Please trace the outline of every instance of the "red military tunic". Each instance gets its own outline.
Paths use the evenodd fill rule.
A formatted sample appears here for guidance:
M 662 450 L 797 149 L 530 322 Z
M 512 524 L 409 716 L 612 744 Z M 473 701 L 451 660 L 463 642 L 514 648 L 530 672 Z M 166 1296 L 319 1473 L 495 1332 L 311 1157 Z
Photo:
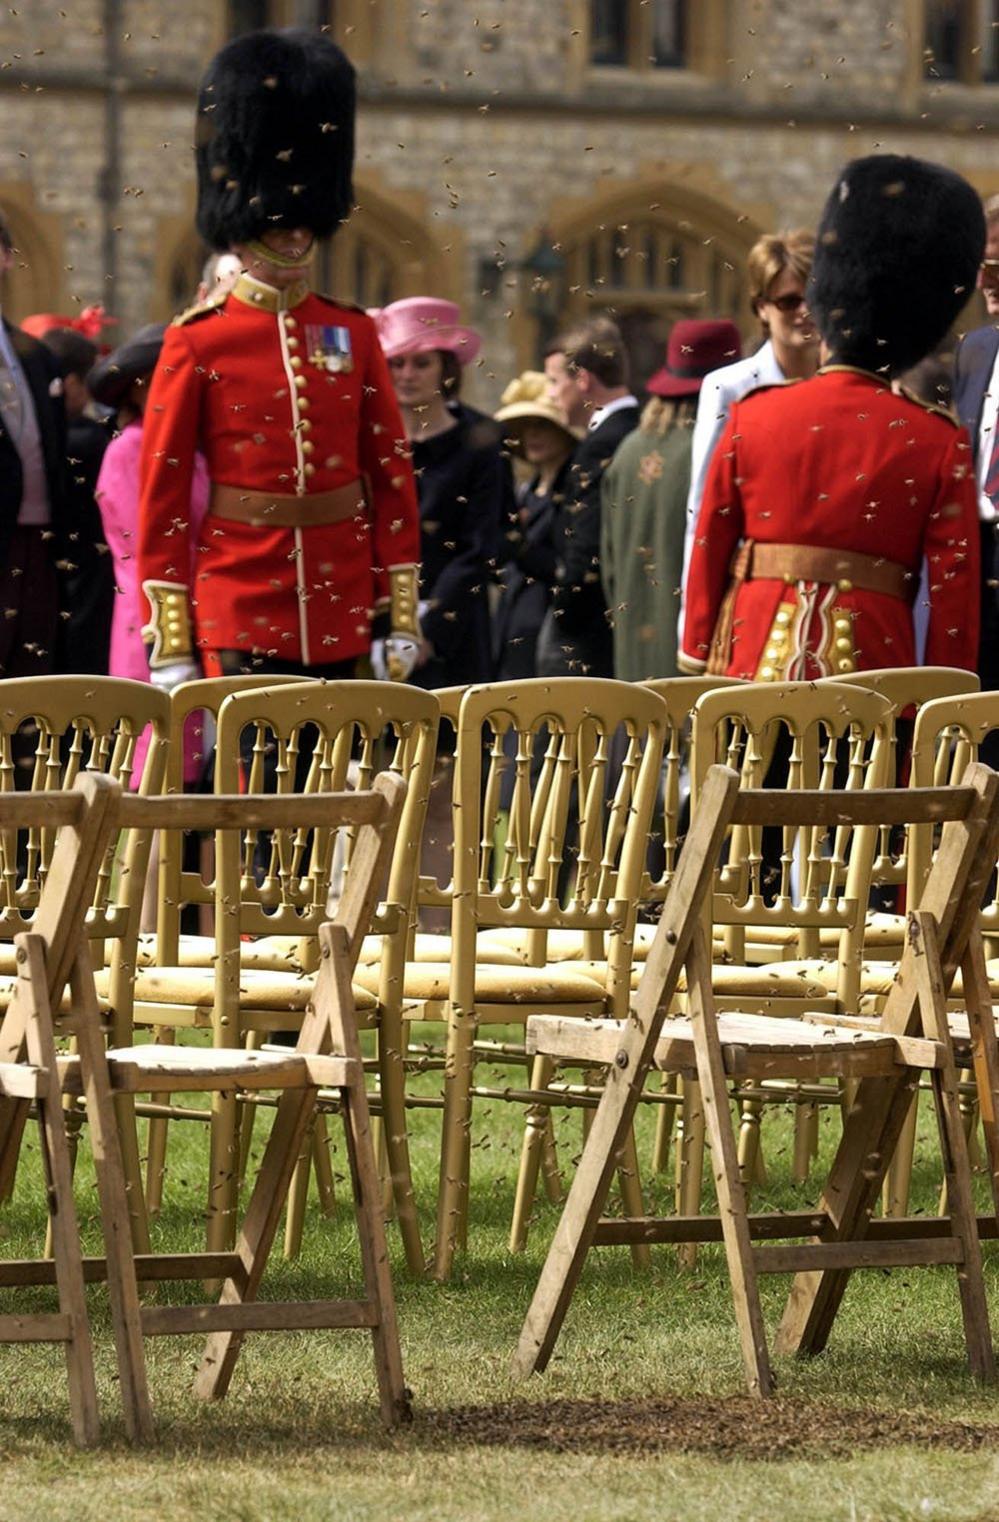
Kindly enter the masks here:
M 138 555 L 140 581 L 188 585 L 196 649 L 259 651 L 308 666 L 347 660 L 370 650 L 372 609 L 389 598 L 388 571 L 419 562 L 419 516 L 409 450 L 387 366 L 371 318 L 297 286 L 283 294 L 244 275 L 224 301 L 191 314 L 168 329 L 145 411 Z M 365 478 L 369 503 L 342 521 L 285 528 L 241 522 L 209 512 L 197 536 L 194 583 L 190 585 L 190 483 L 196 451 L 203 452 L 213 484 L 306 499 Z
M 689 567 L 681 655 L 683 669 L 703 670 L 727 586 L 733 554 L 741 541 L 814 547 L 851 552 L 905 567 L 915 590 L 924 557 L 928 565 L 929 604 L 925 663 L 976 669 L 979 615 L 979 536 L 971 445 L 966 432 L 946 415 L 896 393 L 881 378 L 847 366 L 830 366 L 811 380 L 758 390 L 734 405 L 709 469 Z M 915 665 L 913 600 L 850 584 L 751 578 L 738 586 L 727 674 L 766 680 L 847 675 L 849 671 Z

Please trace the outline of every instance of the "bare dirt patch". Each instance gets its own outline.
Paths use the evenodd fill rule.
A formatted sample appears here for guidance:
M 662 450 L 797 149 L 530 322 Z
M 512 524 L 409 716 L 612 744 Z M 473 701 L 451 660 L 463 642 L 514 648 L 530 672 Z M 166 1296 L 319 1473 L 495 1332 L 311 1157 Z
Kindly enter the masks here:
M 417 1430 L 450 1443 L 594 1454 L 624 1452 L 650 1456 L 669 1453 L 705 1454 L 717 1458 L 769 1460 L 810 1457 L 845 1457 L 860 1451 L 905 1444 L 963 1452 L 999 1449 L 999 1426 L 942 1421 L 924 1413 L 843 1408 L 794 1400 L 755 1401 L 747 1397 L 726 1399 L 654 1399 L 607 1401 L 512 1402 L 426 1411 L 417 1418 Z

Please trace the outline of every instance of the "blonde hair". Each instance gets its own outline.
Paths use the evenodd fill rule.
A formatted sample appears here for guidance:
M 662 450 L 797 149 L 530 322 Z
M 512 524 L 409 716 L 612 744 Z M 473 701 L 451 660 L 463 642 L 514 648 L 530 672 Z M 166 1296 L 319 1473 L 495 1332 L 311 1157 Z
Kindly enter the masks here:
M 674 426 L 691 426 L 696 414 L 696 398 L 668 399 L 653 395 L 647 402 L 643 410 L 640 421 L 640 429 L 663 438 Z
M 755 310 L 758 302 L 766 297 L 771 285 L 788 268 L 804 282 L 810 273 L 814 255 L 815 241 L 813 232 L 800 228 L 781 232 L 765 234 L 759 238 L 750 251 L 747 262 L 751 301 Z

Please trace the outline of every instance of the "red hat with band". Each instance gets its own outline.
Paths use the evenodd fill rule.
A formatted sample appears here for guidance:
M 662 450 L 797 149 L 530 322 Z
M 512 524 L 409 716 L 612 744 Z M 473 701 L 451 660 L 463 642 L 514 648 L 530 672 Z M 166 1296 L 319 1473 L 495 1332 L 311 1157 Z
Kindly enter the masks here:
M 735 362 L 741 357 L 741 338 L 735 324 L 728 320 L 681 319 L 674 324 L 669 335 L 665 365 L 648 380 L 646 390 L 652 394 L 665 398 L 681 399 L 698 395 L 703 378 L 712 371 Z

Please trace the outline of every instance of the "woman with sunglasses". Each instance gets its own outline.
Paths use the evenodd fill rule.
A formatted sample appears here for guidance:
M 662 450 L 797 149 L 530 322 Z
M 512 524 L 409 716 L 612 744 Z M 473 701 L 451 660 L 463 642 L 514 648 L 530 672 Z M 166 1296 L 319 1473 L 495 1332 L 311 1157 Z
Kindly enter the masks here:
M 802 228 L 760 236 L 748 255 L 747 271 L 752 309 L 759 320 L 763 340 L 753 353 L 742 359 L 734 348 L 731 361 L 707 376 L 701 388 L 692 440 L 691 481 L 687 502 L 687 527 L 684 554 L 683 597 L 692 546 L 693 529 L 699 513 L 709 464 L 733 404 L 756 388 L 795 379 L 807 379 L 815 373 L 819 359 L 819 336 L 805 302 L 805 289 L 814 256 L 814 236 Z M 683 606 L 681 602 L 680 631 L 682 635 Z

